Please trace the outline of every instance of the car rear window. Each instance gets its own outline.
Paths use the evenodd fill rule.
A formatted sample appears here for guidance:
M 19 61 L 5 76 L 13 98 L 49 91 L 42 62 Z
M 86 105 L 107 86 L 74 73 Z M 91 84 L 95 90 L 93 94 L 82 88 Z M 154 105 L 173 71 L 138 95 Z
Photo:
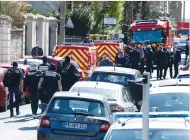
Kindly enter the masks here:
M 55 98 L 50 104 L 49 108 L 48 109 L 48 113 L 68 114 L 70 114 L 82 113 L 86 114 L 90 116 L 104 117 L 105 116 L 105 112 L 103 104 L 100 102 L 95 100 L 85 99 L 66 98 L 65 98 Z
M 185 79 L 190 78 L 190 75 L 188 74 L 184 75 L 180 75 L 176 78 L 179 79 Z
M 189 93 L 162 93 L 160 94 L 156 94 L 150 95 L 150 110 L 154 109 L 152 108 L 157 108 L 157 111 L 160 112 L 165 112 L 182 111 L 189 111 Z
M 189 130 L 173 129 L 149 129 L 149 140 L 189 140 Z M 123 130 L 112 130 L 112 131 L 108 139 L 109 140 L 142 140 L 142 129 L 140 130 L 125 130 L 121 129 Z
M 100 95 L 102 95 L 106 96 L 108 100 L 116 100 L 118 99 L 119 91 L 115 89 L 116 90 L 106 89 L 101 88 L 87 87 L 75 87 L 70 91 L 76 92 L 78 91 L 88 93 L 92 93 Z
M 112 72 L 94 72 L 91 77 L 91 81 L 96 81 L 105 82 L 114 83 L 122 85 L 126 87 L 128 87 L 128 82 L 126 81 L 130 80 L 134 80 L 134 76 L 129 74 L 112 73 L 110 73 Z

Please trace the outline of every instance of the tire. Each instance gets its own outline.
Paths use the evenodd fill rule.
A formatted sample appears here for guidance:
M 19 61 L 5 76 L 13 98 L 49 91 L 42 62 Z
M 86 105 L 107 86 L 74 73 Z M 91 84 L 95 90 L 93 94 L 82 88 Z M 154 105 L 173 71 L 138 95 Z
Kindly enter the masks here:
M 30 100 L 29 96 L 25 96 L 25 104 L 30 104 Z

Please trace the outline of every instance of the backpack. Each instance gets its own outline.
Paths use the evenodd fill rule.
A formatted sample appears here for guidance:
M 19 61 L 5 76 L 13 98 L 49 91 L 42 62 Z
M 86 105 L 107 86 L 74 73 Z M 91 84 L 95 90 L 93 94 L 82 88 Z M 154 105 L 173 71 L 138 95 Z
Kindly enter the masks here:
M 3 83 L 5 87 L 6 87 L 10 86 L 11 82 L 11 78 L 13 71 L 12 69 L 8 69 L 4 76 Z

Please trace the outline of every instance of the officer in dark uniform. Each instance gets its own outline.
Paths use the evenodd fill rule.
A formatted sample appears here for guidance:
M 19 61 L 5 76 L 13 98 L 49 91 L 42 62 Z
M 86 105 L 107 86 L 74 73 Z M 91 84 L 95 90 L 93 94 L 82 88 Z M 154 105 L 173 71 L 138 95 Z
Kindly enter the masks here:
M 8 69 L 7 73 L 8 72 L 10 72 L 10 80 L 9 80 L 10 82 L 8 86 L 9 96 L 9 101 L 10 113 L 10 117 L 13 117 L 14 116 L 13 105 L 13 100 L 15 94 L 16 106 L 16 115 L 19 115 L 19 106 L 21 97 L 20 93 L 24 92 L 23 91 L 23 86 L 24 74 L 21 69 L 18 68 L 18 66 L 17 62 L 13 62 L 13 68 Z
M 40 89 L 42 85 L 43 82 L 44 94 L 45 98 L 45 102 L 44 103 L 48 104 L 54 93 L 58 91 L 58 90 L 61 91 L 62 91 L 61 78 L 60 73 L 59 75 L 56 71 L 55 73 L 56 67 L 54 64 L 50 64 L 49 70 L 44 72 L 40 80 L 38 85 L 38 89 Z
M 61 76 L 61 84 L 62 82 L 63 91 L 69 91 L 69 90 L 76 82 L 80 80 L 80 74 L 79 72 L 74 65 L 70 63 L 70 57 L 68 56 L 66 56 L 64 61 L 60 63 L 60 65 L 58 67 L 57 71 Z
M 146 63 L 146 68 L 147 66 L 146 71 L 149 72 L 150 72 L 150 78 L 151 76 L 151 75 L 153 67 L 154 54 L 152 50 L 151 51 L 151 46 L 149 45 L 148 44 L 145 55 Z
M 157 66 L 157 80 L 160 80 L 158 79 L 162 80 L 162 75 L 163 77 L 162 73 L 163 75 L 163 70 L 166 63 L 166 56 L 162 49 L 162 48 L 161 46 L 157 52 L 156 52 Z
M 121 67 L 125 67 L 126 62 L 124 54 L 125 53 L 121 50 L 119 50 L 118 53 L 118 55 L 116 55 L 115 62 L 116 66 Z
M 130 58 L 131 68 L 134 69 L 139 70 L 140 56 L 140 54 L 136 47 L 134 47 L 133 51 L 131 53 Z
M 170 61 L 170 55 L 167 49 L 165 47 L 163 50 L 166 56 L 166 62 L 164 68 L 164 74 L 163 78 L 165 79 L 166 78 L 167 70 L 171 62 Z M 170 76 L 172 79 L 171 74 L 171 69 L 170 72 Z
M 34 118 L 36 118 L 38 107 L 38 100 L 39 102 L 38 93 L 38 84 L 41 77 L 43 73 L 41 73 L 43 72 L 36 69 L 38 68 L 34 67 L 31 67 L 29 72 L 27 73 L 25 78 L 24 81 L 24 92 L 26 92 L 28 88 L 28 92 L 30 93 L 31 105 L 32 113 Z
M 181 51 L 176 47 L 178 46 L 174 47 L 174 52 L 173 50 L 174 56 L 174 72 L 175 70 L 174 78 L 177 77 L 178 73 L 178 68 L 181 61 Z
M 38 66 L 38 70 L 42 71 L 45 72 L 43 71 L 48 71 L 49 69 L 49 64 L 47 62 L 47 57 L 45 56 L 43 56 L 42 61 L 43 59 L 43 63 Z

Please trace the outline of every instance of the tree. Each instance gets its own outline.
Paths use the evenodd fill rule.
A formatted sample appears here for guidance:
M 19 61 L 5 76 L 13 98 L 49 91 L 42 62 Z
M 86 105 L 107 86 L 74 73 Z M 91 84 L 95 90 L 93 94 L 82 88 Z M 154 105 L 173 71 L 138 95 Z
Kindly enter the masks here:
M 82 4 L 80 4 L 80 5 L 74 8 L 74 9 L 69 16 L 71 18 L 74 25 L 74 28 L 66 28 L 66 33 L 67 35 L 84 36 L 91 30 L 94 24 L 93 13 L 92 15 L 91 8 L 86 6 L 85 6 Z
M 13 21 L 12 20 L 12 25 L 17 26 L 23 25 L 25 20 L 24 15 L 26 14 L 27 10 L 27 6 L 28 2 L 16 1 L 0 1 L 0 14 L 4 14 L 11 17 Z

